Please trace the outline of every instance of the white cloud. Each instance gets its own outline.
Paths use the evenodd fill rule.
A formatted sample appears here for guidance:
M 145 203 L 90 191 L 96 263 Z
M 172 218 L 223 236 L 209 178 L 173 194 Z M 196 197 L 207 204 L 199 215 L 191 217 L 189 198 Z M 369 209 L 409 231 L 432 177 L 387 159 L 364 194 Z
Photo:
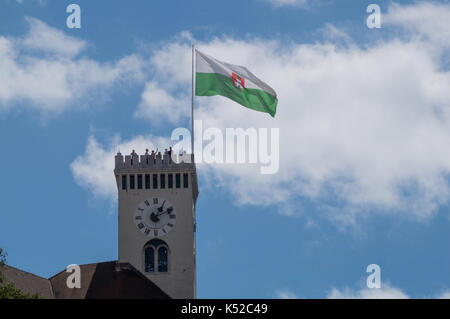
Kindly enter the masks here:
M 30 26 L 30 32 L 23 37 L 13 38 L 0 37 L 0 96 L 0 109 L 10 109 L 19 103 L 23 107 L 28 107 L 37 109 L 43 112 L 59 112 L 70 106 L 79 106 L 79 101 L 85 99 L 101 90 L 109 89 L 117 84 L 143 80 L 143 67 L 144 63 L 138 55 L 130 55 L 116 61 L 103 63 L 82 56 L 78 57 L 87 44 L 83 41 L 66 35 L 62 32 L 47 25 L 43 22 L 33 18 L 26 18 Z
M 340 290 L 335 288 L 331 290 L 331 291 L 327 296 L 328 299 L 409 299 L 409 296 L 407 295 L 399 289 L 388 285 L 384 285 L 378 289 L 376 288 L 372 289 L 366 288 L 356 291 L 346 288 Z
M 277 7 L 286 6 L 298 6 L 303 7 L 308 5 L 308 0 L 267 0 L 268 2 Z
M 404 292 L 398 287 L 394 287 L 388 284 L 383 284 L 381 288 L 378 289 L 376 288 L 371 289 L 367 288 L 363 288 L 359 290 L 355 290 L 347 287 L 342 289 L 333 288 L 327 295 L 327 299 L 410 299 L 411 297 Z M 430 297 L 417 296 L 417 298 L 427 298 L 446 299 L 450 299 L 450 291 L 445 291 L 441 293 Z
M 383 23 L 389 26 L 391 25 L 398 26 L 408 31 L 410 35 L 416 36 L 423 40 L 433 41 L 437 49 L 441 47 L 450 48 L 450 29 L 448 26 L 448 21 L 450 14 L 450 6 L 447 4 L 435 2 L 428 2 L 422 1 L 417 3 L 408 5 L 401 5 L 394 3 L 390 5 L 388 14 L 382 16 Z
M 72 162 L 70 167 L 76 182 L 82 187 L 89 189 L 94 196 L 109 199 L 113 201 L 117 199 L 117 191 L 116 184 L 113 172 L 114 168 L 114 157 L 120 149 L 121 154 L 130 154 L 133 149 L 142 155 L 146 149 L 153 150 L 166 148 L 169 142 L 167 139 L 149 136 L 137 136 L 130 140 L 122 141 L 119 136 L 115 137 L 108 146 L 104 147 L 96 140 L 94 136 L 90 136 L 84 154 L 79 156 Z
M 337 42 L 340 40 L 344 42 L 345 43 L 349 43 L 353 42 L 349 35 L 332 24 L 328 23 L 326 23 L 324 27 L 320 29 L 320 31 L 324 37 L 324 38 L 328 40 L 328 41 Z
M 141 97 L 141 101 L 135 113 L 135 117 L 140 118 L 144 118 L 151 121 L 156 127 L 160 123 L 167 123 L 157 120 L 163 118 L 174 124 L 179 123 L 181 118 L 186 117 L 190 110 L 185 106 L 189 104 L 189 100 L 187 97 L 180 99 L 175 98 L 163 88 L 162 88 L 158 82 L 153 80 L 147 83 Z
M 150 64 L 154 74 L 153 78 L 145 84 L 145 88 L 141 96 L 141 100 L 134 115 L 136 117 L 151 120 L 153 124 L 164 123 L 163 121 L 154 121 L 155 118 L 165 120 L 172 124 L 179 123 L 182 118 L 190 115 L 190 91 L 186 89 L 186 83 L 190 83 L 192 75 L 191 66 L 191 56 L 185 51 L 186 47 L 184 41 L 192 41 L 192 35 L 188 32 L 182 32 L 178 38 L 179 42 L 170 43 L 150 58 Z
M 328 27 L 330 40 L 313 44 L 284 44 L 273 40 L 219 38 L 197 43 L 199 49 L 221 60 L 246 66 L 275 89 L 279 97 L 278 111 L 274 120 L 266 114 L 248 110 L 223 97 L 197 97 L 196 119 L 202 119 L 205 127 L 280 127 L 280 170 L 277 175 L 260 176 L 258 167 L 238 165 L 199 165 L 202 180 L 212 179 L 217 186 L 229 190 L 241 204 L 268 205 L 283 205 L 288 201 L 299 201 L 305 198 L 323 204 L 334 220 L 353 224 L 355 218 L 374 211 L 424 218 L 433 214 L 440 205 L 448 204 L 449 194 L 450 152 L 448 145 L 450 134 L 450 75 L 442 61 L 442 56 L 446 51 L 446 45 L 432 39 L 414 36 L 417 31 L 406 28 L 404 36 L 378 42 L 368 47 L 361 47 L 347 38 L 348 45 L 342 47 L 332 42 L 342 40 L 343 34 L 337 29 Z M 190 106 L 184 102 L 190 91 L 190 42 L 179 39 L 154 52 L 151 63 L 156 75 L 146 88 L 136 116 L 145 116 L 146 112 L 157 112 L 158 102 L 166 107 L 158 113 L 159 121 L 168 120 L 175 114 L 177 119 L 187 115 Z M 440 20 L 433 24 L 433 15 L 426 15 L 416 28 L 442 33 L 446 33 Z M 386 16 L 399 16 L 403 6 L 394 6 Z M 404 7 L 409 11 L 422 9 L 421 5 Z M 398 27 L 409 23 L 396 19 Z M 185 112 L 179 110 L 184 104 Z
M 46 1 L 48 0 L 31 0 L 29 1 L 27 0 L 27 2 L 38 2 L 38 4 L 42 5 L 46 4 Z M 18 4 L 20 4 L 24 3 L 24 0 L 16 0 Z
M 445 291 L 441 293 L 438 297 L 440 299 L 450 299 L 450 289 L 449 291 Z
M 29 24 L 29 32 L 22 41 L 22 45 L 27 49 L 33 49 L 37 51 L 49 52 L 56 55 L 60 55 L 69 57 L 73 57 L 77 55 L 88 46 L 85 41 L 66 35 L 61 31 L 51 27 L 36 18 L 28 17 L 26 19 Z
M 283 289 L 276 291 L 276 298 L 279 299 L 299 299 L 299 298 L 294 292 L 289 289 Z

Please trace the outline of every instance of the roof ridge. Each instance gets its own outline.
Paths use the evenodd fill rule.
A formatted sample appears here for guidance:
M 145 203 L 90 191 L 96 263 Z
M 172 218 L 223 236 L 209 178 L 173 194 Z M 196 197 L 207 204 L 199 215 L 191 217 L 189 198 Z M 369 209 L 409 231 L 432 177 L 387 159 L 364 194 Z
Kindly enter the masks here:
M 35 274 L 28 271 L 23 270 L 19 268 L 12 266 L 8 264 L 4 265 L 8 268 L 12 268 L 21 272 L 24 273 L 31 275 L 40 279 L 44 279 L 44 280 L 48 281 L 49 279 Z
M 81 267 L 83 266 L 87 266 L 91 265 L 104 263 L 117 262 L 117 260 L 110 260 L 108 261 L 100 262 L 96 262 L 85 264 L 77 265 Z M 58 275 L 67 270 L 67 266 L 66 268 L 60 271 L 48 278 L 48 280 L 50 280 L 54 277 Z

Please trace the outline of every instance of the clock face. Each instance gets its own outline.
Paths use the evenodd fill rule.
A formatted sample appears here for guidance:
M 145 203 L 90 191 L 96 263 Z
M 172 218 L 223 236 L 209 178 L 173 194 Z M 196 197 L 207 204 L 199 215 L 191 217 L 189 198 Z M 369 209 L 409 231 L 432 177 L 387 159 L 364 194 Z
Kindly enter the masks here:
M 153 197 L 145 200 L 139 204 L 134 213 L 134 221 L 137 228 L 144 234 L 150 237 L 160 237 L 165 235 L 170 232 L 175 225 L 176 219 L 176 213 L 172 204 L 166 199 L 159 197 Z

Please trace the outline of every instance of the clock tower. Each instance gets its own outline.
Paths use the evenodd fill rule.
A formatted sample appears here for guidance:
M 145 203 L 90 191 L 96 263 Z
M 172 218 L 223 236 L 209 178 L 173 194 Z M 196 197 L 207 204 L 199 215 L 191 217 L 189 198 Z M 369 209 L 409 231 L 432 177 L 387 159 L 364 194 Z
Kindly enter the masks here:
M 123 263 L 129 263 L 141 272 L 172 298 L 196 298 L 196 287 L 195 206 L 198 193 L 198 188 L 195 163 L 191 154 L 171 155 L 167 151 L 164 155 L 146 152 L 143 156 L 136 154 L 133 149 L 132 154 L 124 156 L 119 152 L 115 157 L 115 174 L 118 190 L 119 265 Z

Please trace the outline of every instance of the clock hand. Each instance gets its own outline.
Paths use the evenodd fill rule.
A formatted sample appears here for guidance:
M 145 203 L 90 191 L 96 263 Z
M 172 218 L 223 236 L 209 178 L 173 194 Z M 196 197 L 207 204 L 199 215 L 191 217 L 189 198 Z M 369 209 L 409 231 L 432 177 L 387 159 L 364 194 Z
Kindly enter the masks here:
M 158 208 L 158 212 L 162 212 L 163 211 L 163 207 L 166 201 L 165 199 L 161 207 Z
M 173 210 L 172 206 L 171 208 L 170 206 L 167 210 L 166 208 L 166 211 L 162 212 L 160 212 L 157 214 L 155 215 L 158 216 L 159 216 L 166 213 L 170 214 Z
M 168 213 L 168 210 L 167 210 L 163 212 L 159 212 L 157 215 L 156 213 L 156 216 L 160 216 L 166 213 Z

